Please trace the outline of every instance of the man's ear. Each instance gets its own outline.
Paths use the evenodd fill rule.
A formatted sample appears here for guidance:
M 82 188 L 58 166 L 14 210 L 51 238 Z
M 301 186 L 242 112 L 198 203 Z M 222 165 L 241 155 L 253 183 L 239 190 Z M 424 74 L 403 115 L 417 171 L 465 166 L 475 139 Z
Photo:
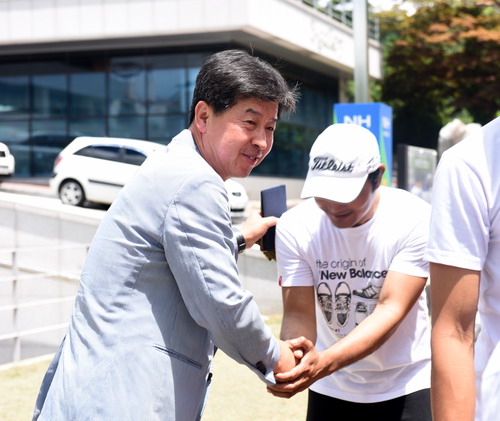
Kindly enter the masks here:
M 204 101 L 200 101 L 195 105 L 194 118 L 193 124 L 194 123 L 198 131 L 202 133 L 206 133 L 207 129 L 207 122 L 209 117 L 211 113 L 211 107 Z
M 385 172 L 386 168 L 384 164 L 380 164 L 379 169 L 380 169 L 378 177 L 377 186 L 376 188 L 380 187 L 383 175 Z

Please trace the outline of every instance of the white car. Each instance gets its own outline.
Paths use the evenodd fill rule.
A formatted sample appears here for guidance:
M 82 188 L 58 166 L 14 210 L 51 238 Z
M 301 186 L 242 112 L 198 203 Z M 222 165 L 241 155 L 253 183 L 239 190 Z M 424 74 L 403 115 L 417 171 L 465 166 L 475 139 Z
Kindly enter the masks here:
M 63 203 L 76 206 L 82 206 L 87 202 L 101 203 L 107 205 L 111 204 L 127 181 L 132 177 L 148 155 L 155 151 L 165 147 L 158 143 L 140 140 L 102 137 L 78 137 L 61 151 L 55 161 L 53 175 L 49 182 L 52 192 L 60 198 Z M 228 194 L 231 211 L 236 212 L 244 211 L 248 201 L 247 193 L 241 184 L 233 180 L 227 180 L 225 184 Z
M 15 157 L 11 154 L 9 149 L 6 144 L 0 142 L 0 179 L 4 178 L 9 177 L 14 174 L 15 170 Z
M 77 137 L 59 153 L 54 164 L 53 175 L 49 183 L 52 190 L 61 200 L 65 204 L 77 206 L 83 206 L 86 201 L 108 205 L 111 204 L 127 181 L 132 177 L 149 154 L 166 146 L 158 143 L 140 140 L 102 137 Z
M 225 181 L 226 190 L 228 191 L 229 201 L 230 208 L 232 212 L 241 212 L 245 211 L 249 198 L 245 189 L 242 184 L 231 179 Z

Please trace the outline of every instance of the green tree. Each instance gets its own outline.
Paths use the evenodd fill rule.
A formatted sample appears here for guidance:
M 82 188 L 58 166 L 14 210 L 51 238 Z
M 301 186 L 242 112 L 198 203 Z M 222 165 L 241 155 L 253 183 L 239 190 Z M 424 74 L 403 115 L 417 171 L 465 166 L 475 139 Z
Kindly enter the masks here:
M 392 106 L 394 113 L 394 143 L 404 143 L 435 148 L 440 128 L 454 117 L 467 115 L 473 121 L 484 124 L 493 119 L 500 109 L 500 5 L 499 0 L 444 0 L 432 1 L 422 0 L 410 2 L 416 6 L 416 12 L 410 16 L 398 6 L 387 12 L 379 12 L 384 59 L 384 78 L 380 85 L 380 98 L 374 98 Z

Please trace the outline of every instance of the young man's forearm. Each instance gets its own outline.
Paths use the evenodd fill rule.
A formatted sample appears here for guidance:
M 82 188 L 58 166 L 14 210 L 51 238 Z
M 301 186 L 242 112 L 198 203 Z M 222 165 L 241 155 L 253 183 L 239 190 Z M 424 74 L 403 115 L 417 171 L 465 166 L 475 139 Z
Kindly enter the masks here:
M 442 337 L 435 337 L 439 334 L 435 330 L 432 341 L 432 384 L 431 393 L 433 421 L 473 421 L 475 409 L 475 384 L 472 346 L 468 346 L 455 339 L 451 338 L 447 335 Z

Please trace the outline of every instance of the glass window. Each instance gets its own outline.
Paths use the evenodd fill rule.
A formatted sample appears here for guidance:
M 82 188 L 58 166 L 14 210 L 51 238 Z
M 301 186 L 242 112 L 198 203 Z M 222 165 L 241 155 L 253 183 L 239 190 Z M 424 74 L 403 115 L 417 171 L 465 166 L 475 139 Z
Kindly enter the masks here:
M 66 132 L 66 127 L 67 123 L 64 118 L 59 120 L 36 120 L 32 122 L 32 130 L 28 142 L 30 150 L 30 169 L 32 175 L 43 176 L 49 176 L 52 172 L 54 161 L 58 154 L 72 139 Z
M 144 60 L 139 57 L 125 57 L 121 58 L 112 58 L 109 79 L 110 92 L 109 93 L 109 114 L 114 116 L 123 115 L 142 115 L 146 113 L 145 104 L 145 77 Z
M 215 51 L 210 52 L 202 53 L 196 53 L 186 54 L 185 61 L 186 59 L 187 75 L 188 82 L 187 84 L 187 88 L 185 93 L 187 98 L 188 106 L 188 119 L 189 121 L 189 116 L 191 104 L 195 86 L 196 78 L 203 63 L 210 54 L 215 53 Z
M 187 111 L 187 103 L 185 94 L 186 82 L 186 73 L 184 68 L 176 69 L 156 69 L 148 71 L 148 111 L 153 114 L 178 113 Z
M 123 162 L 126 163 L 136 165 L 141 165 L 147 157 L 142 153 L 134 149 L 129 149 L 131 148 L 124 147 L 123 150 Z
M 190 112 L 191 103 L 193 96 L 195 87 L 196 79 L 200 69 L 200 67 L 191 67 L 193 68 L 188 68 L 188 81 L 187 90 L 186 94 L 189 102 L 189 106 L 188 113 L 191 113 Z M 189 114 L 188 115 L 188 120 L 189 118 Z
M 295 125 L 289 122 L 279 122 L 275 133 L 275 137 L 273 147 L 271 151 L 261 164 L 252 171 L 252 175 L 268 175 L 298 178 L 305 177 L 307 171 L 310 147 L 320 132 L 322 130 Z
M 8 144 L 9 148 L 11 144 L 23 142 L 27 141 L 29 130 L 29 121 L 6 121 L 1 123 L 0 124 L 0 141 Z
M 312 127 L 323 130 L 329 125 L 333 123 L 333 107 L 335 100 L 333 96 L 327 92 L 319 92 L 309 87 L 302 86 L 300 98 L 296 112 L 290 116 L 290 121 L 307 127 Z
M 74 155 L 89 157 L 95 157 L 96 154 L 95 149 L 97 147 L 93 146 L 87 146 L 75 152 L 74 151 Z
M 106 107 L 105 106 L 105 73 L 78 73 L 70 75 L 70 85 L 69 89 L 70 99 L 70 113 L 79 117 L 88 116 L 95 116 L 104 115 Z
M 0 77 L 0 119 L 24 119 L 28 118 L 30 110 L 29 78 L 26 76 L 10 76 L 6 77 Z
M 67 140 L 69 137 L 67 133 L 67 119 L 51 119 L 49 120 L 34 120 L 32 124 L 29 143 L 34 145 L 45 146 L 50 146 L 54 145 L 61 146 L 61 145 L 66 146 Z
M 186 112 L 188 105 L 186 99 L 186 92 L 187 78 L 183 55 L 177 55 L 153 55 L 148 58 L 148 78 L 147 82 L 148 90 L 148 112 L 154 114 L 177 113 Z
M 141 139 L 145 139 L 145 117 L 110 117 L 108 120 L 109 132 L 109 136 L 114 137 L 130 138 Z
M 101 118 L 75 118 L 70 120 L 70 130 L 69 132 L 72 137 L 85 136 L 97 136 L 99 137 L 106 136 L 105 118 L 103 117 Z
M 67 112 L 67 75 L 63 74 L 51 74 L 47 75 L 37 75 L 32 77 L 33 91 L 33 118 L 40 118 L 58 116 L 64 116 Z
M 83 156 L 112 161 L 121 161 L 120 156 L 120 147 L 116 146 L 97 145 L 95 146 L 88 146 L 76 152 L 75 151 L 75 155 Z
M 152 116 L 148 118 L 148 136 L 149 140 L 165 140 L 169 141 L 181 131 L 187 127 L 186 122 L 186 118 L 183 114 L 182 116 Z

